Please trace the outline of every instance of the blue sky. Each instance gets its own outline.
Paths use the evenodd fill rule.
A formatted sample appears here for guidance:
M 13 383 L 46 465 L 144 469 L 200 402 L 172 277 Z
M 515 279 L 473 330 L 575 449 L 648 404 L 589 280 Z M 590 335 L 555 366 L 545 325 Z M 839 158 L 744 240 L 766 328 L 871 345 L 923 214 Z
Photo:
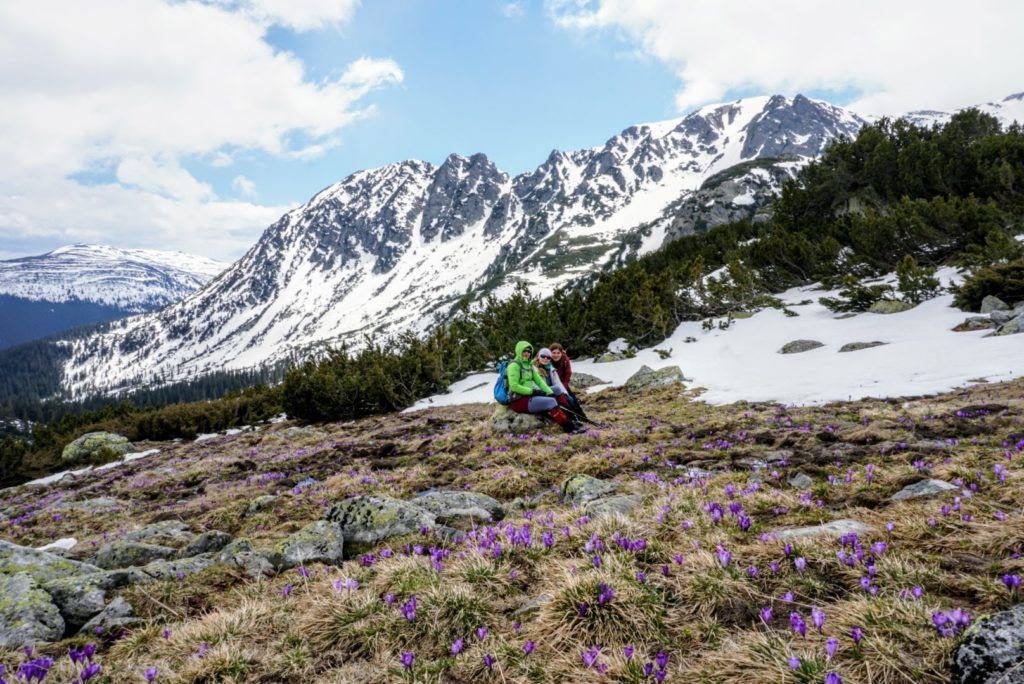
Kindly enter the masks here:
M 484 153 L 509 174 L 521 173 L 542 163 L 551 150 L 597 146 L 629 125 L 680 116 L 701 105 L 750 95 L 803 93 L 866 113 L 897 113 L 919 108 L 950 109 L 993 100 L 1024 89 L 1016 64 L 1024 63 L 1024 45 L 1017 33 L 1024 20 L 1024 4 L 1013 0 L 979 0 L 979 8 L 954 0 L 904 0 L 905 13 L 892 14 L 889 0 L 862 0 L 855 13 L 845 4 L 786 0 L 758 4 L 743 0 L 401 0 L 79 0 L 8 0 L 0 4 L 0 42 L 11 56 L 0 64 L 0 260 L 79 242 L 183 250 L 227 260 L 239 257 L 280 214 L 356 170 L 414 157 L 439 164 L 449 153 Z M 1001 20 L 978 22 L 981 14 Z

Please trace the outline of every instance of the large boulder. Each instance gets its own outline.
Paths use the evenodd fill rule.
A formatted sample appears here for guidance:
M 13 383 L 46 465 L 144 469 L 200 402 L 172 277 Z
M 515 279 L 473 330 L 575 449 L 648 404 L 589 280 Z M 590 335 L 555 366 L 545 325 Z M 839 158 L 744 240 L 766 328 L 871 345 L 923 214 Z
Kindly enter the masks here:
M 991 295 L 986 295 L 983 299 L 981 303 L 980 313 L 987 314 L 996 311 L 1005 311 L 1011 309 L 1008 305 L 998 297 Z
M 917 498 L 926 497 L 957 490 L 957 486 L 942 480 L 934 479 L 925 479 L 910 485 L 909 485 L 890 497 L 889 501 L 900 501 Z
M 808 351 L 818 348 L 823 347 L 825 343 L 815 340 L 794 340 L 784 345 L 780 348 L 779 353 L 784 354 L 802 353 Z
M 90 459 L 97 456 L 106 454 L 111 457 L 120 457 L 130 452 L 134 447 L 126 437 L 114 433 L 101 431 L 87 433 L 76 439 L 64 447 L 61 458 L 66 462 L 78 462 Z
M 346 558 L 364 553 L 378 542 L 393 537 L 416 533 L 423 529 L 433 529 L 436 525 L 435 515 L 426 510 L 407 502 L 380 495 L 364 495 L 344 500 L 333 505 L 323 517 L 340 528 L 344 541 Z
M 218 553 L 218 561 L 230 564 L 244 572 L 249 576 L 255 579 L 263 577 L 271 577 L 277 572 L 268 558 L 273 556 L 273 552 L 257 552 L 249 539 L 235 539 Z
M 68 559 L 52 553 L 18 545 L 0 539 L 0 575 L 12 575 L 22 572 L 28 573 L 37 583 L 44 584 L 52 580 L 93 574 L 102 574 L 102 569 L 97 566 Z
M 869 534 L 875 530 L 870 525 L 851 519 L 841 519 L 819 525 L 777 530 L 773 533 L 778 539 L 791 539 L 822 536 L 840 536 L 853 533 L 858 535 Z
M 499 434 L 508 433 L 521 434 L 533 433 L 541 430 L 551 424 L 532 414 L 514 412 L 507 406 L 499 404 L 492 415 L 490 423 L 492 432 Z
M 48 593 L 52 601 L 58 608 L 66 624 L 74 628 L 82 626 L 91 618 L 103 610 L 106 604 L 106 592 L 103 586 L 103 577 L 99 575 L 91 575 L 53 580 L 42 585 L 43 589 Z
M 287 569 L 310 563 L 322 563 L 330 565 L 339 565 L 343 562 L 344 540 L 342 532 L 338 525 L 327 520 L 319 520 L 307 525 L 278 544 L 274 548 L 268 555 L 270 562 L 279 570 Z
M 561 497 L 564 503 L 575 505 L 580 505 L 610 495 L 618 490 L 618 484 L 583 474 L 575 474 L 566 479 L 561 485 Z
M 217 530 L 209 530 L 200 535 L 199 537 L 187 545 L 181 552 L 181 557 L 189 557 L 219 551 L 227 545 L 233 540 L 233 536 L 225 532 Z
M 195 574 L 208 568 L 217 562 L 217 556 L 211 553 L 207 553 L 187 558 L 173 560 L 161 559 L 155 560 L 139 568 L 146 575 L 155 579 L 165 580 L 178 578 Z
M 878 341 L 872 341 L 870 342 L 855 342 L 844 344 L 839 350 L 840 353 L 846 353 L 885 345 L 889 343 Z
M 580 372 L 573 372 L 570 379 L 570 389 L 574 391 L 581 389 L 586 389 L 593 386 L 605 384 L 605 381 L 593 375 Z
M 492 497 L 479 493 L 461 490 L 430 490 L 419 495 L 412 502 L 434 514 L 438 523 L 450 524 L 456 521 L 467 521 L 488 522 L 501 520 L 506 516 L 502 504 Z
M 18 573 L 11 575 L 0 575 L 0 648 L 17 648 L 44 642 L 57 641 L 63 637 L 65 625 L 58 609 L 49 596 L 28 573 Z
M 177 550 L 166 546 L 123 540 L 116 540 L 100 547 L 91 559 L 92 563 L 100 568 L 109 569 L 125 568 L 145 565 L 155 560 L 169 559 L 177 555 Z
M 656 370 L 644 365 L 626 381 L 625 386 L 626 390 L 631 393 L 636 393 L 683 383 L 685 378 L 679 366 L 667 366 Z
M 868 312 L 879 314 L 890 314 L 899 313 L 914 308 L 914 304 L 898 300 L 881 299 L 875 302 L 869 307 Z
M 951 683 L 956 684 L 1024 684 L 1024 604 L 1019 604 L 1011 609 L 980 619 L 967 629 L 959 647 L 952 655 L 952 672 Z
M 999 327 L 994 334 L 998 336 L 1017 334 L 1024 332 L 1024 313 L 1021 313 Z
M 638 495 L 620 494 L 596 499 L 585 503 L 583 507 L 583 512 L 592 518 L 596 518 L 613 515 L 627 515 L 642 504 L 644 498 Z

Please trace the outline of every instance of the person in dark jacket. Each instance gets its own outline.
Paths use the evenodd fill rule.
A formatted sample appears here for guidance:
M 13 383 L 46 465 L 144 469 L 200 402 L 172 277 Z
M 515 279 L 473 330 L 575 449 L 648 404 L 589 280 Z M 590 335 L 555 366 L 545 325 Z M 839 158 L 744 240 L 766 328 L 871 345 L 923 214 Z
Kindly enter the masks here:
M 560 408 L 552 390 L 532 363 L 533 349 L 529 342 L 519 341 L 515 349 L 515 358 L 507 365 L 506 375 L 511 401 L 509 405 L 510 409 L 518 413 L 547 414 L 565 431 L 571 433 L 584 430 Z
M 571 361 L 563 346 L 558 342 L 550 344 L 551 363 L 565 391 L 567 404 L 564 405 L 574 414 L 584 420 L 588 420 L 584 412 L 582 405 L 570 387 L 572 372 Z

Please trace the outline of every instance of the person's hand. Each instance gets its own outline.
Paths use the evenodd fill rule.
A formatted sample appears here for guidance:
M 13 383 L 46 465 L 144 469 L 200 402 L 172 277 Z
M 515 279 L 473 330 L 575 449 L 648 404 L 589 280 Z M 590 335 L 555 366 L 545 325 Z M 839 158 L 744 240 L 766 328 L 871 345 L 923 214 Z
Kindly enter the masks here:
M 535 388 L 532 392 L 532 396 L 535 397 L 542 397 L 547 396 L 541 389 Z

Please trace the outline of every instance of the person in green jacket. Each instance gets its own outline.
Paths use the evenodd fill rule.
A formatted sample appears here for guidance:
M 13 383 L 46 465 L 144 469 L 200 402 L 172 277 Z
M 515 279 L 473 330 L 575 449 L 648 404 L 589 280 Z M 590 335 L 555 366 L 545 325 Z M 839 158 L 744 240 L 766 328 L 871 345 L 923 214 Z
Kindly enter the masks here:
M 508 364 L 506 372 L 511 400 L 509 407 L 517 413 L 548 414 L 564 431 L 572 433 L 586 430 L 570 418 L 560 407 L 553 391 L 544 380 L 541 374 L 532 362 L 534 351 L 532 345 L 524 340 L 516 344 L 514 360 Z

